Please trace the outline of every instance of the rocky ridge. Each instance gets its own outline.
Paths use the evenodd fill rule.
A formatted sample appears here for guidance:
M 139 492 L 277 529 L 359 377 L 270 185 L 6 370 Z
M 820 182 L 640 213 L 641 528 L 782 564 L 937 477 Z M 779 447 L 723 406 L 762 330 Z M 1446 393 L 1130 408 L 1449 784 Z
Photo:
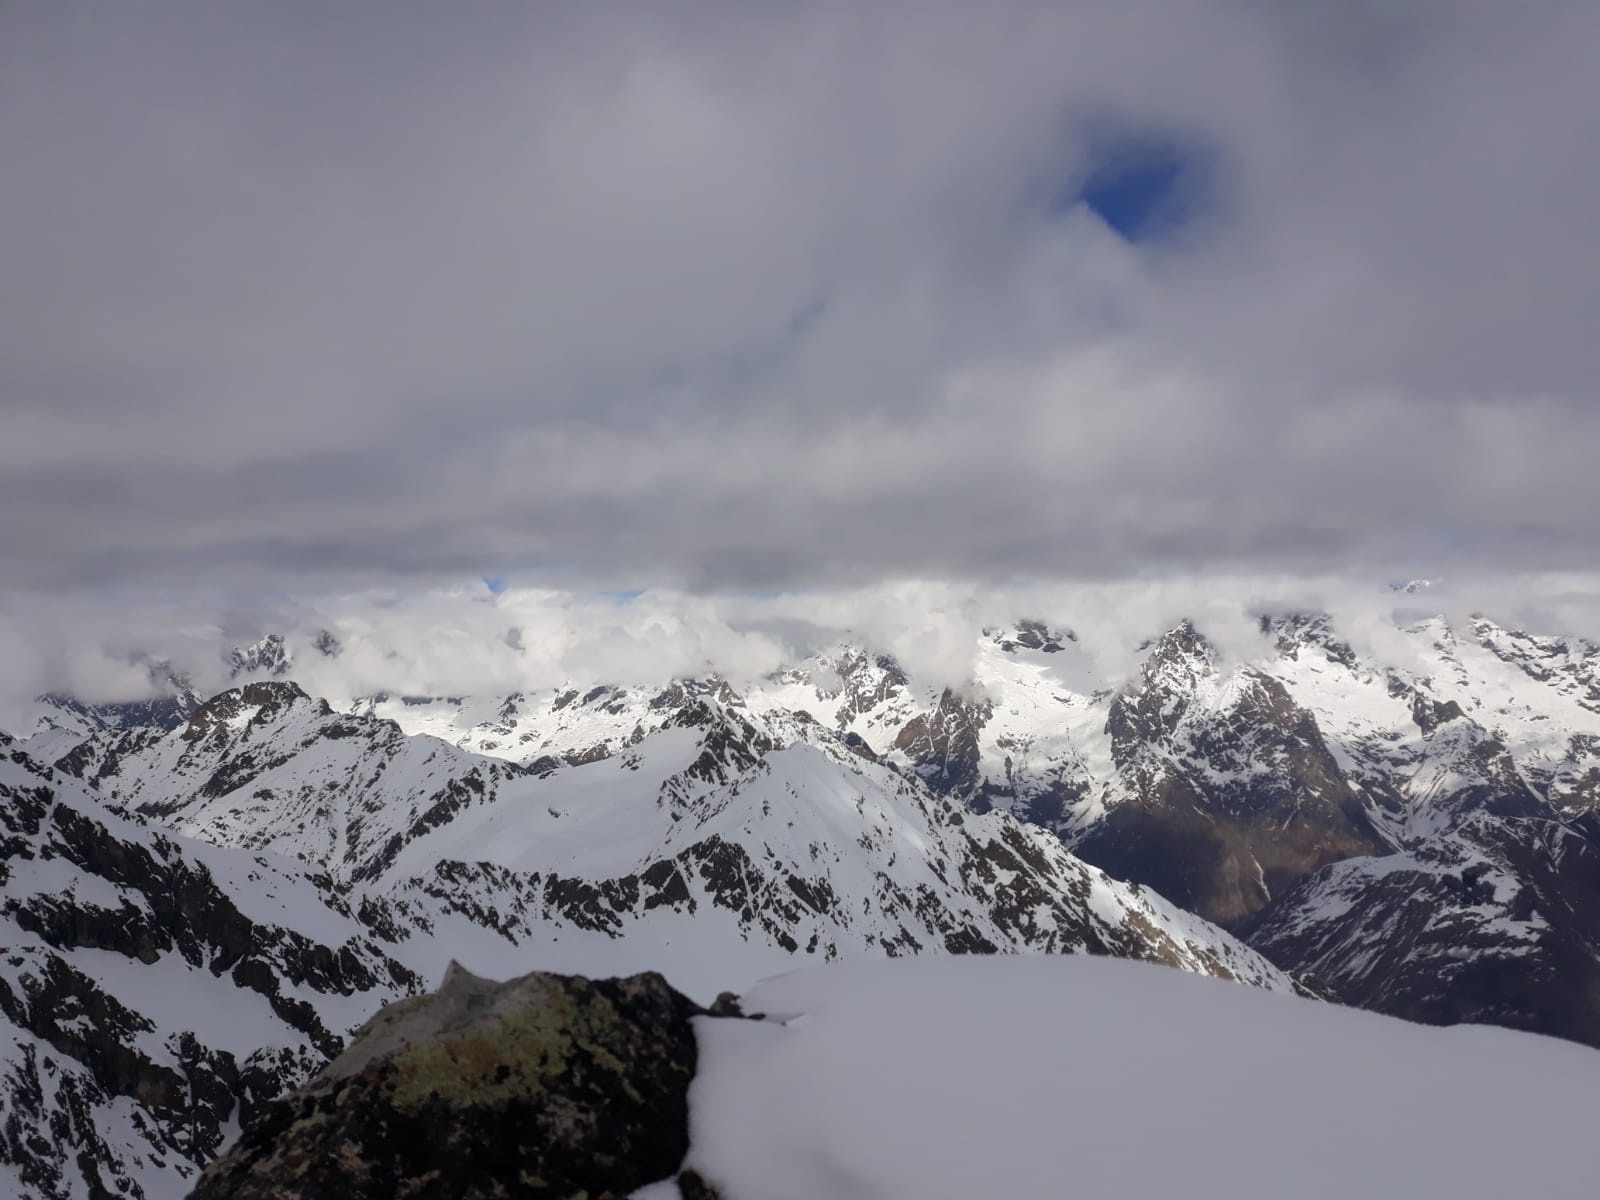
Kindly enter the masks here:
M 376 1004 L 418 988 L 422 980 L 384 951 L 337 896 L 328 880 L 287 861 L 224 850 L 170 836 L 112 814 L 77 785 L 0 738 L 0 1095 L 0 1161 L 25 1196 L 48 1197 L 170 1196 L 175 1182 L 193 1176 L 264 1103 L 300 1082 L 340 1048 L 351 1027 Z

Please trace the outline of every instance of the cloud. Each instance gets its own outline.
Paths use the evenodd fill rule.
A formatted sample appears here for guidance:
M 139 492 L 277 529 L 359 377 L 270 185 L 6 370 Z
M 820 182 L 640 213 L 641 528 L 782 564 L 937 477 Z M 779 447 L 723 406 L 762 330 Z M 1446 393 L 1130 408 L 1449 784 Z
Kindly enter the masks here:
M 495 594 L 482 584 L 333 593 L 295 599 L 196 595 L 188 591 L 73 595 L 45 608 L 25 596 L 0 593 L 0 730 L 31 731 L 37 693 L 62 690 L 89 700 L 133 700 L 152 693 L 151 662 L 169 661 L 208 696 L 228 685 L 227 653 L 268 633 L 284 634 L 294 660 L 290 677 L 340 707 L 371 694 L 495 697 L 571 684 L 660 686 L 679 678 L 719 674 L 739 686 L 846 645 L 895 656 L 918 689 L 972 688 L 982 633 L 1034 618 L 1075 636 L 1075 646 L 1056 663 L 1080 690 L 1118 687 L 1137 675 L 1152 641 L 1187 617 L 1217 646 L 1224 668 L 1261 660 L 1274 652 L 1258 626 L 1261 615 L 1327 611 L 1337 631 L 1370 665 L 1421 669 L 1415 641 L 1400 630 L 1439 614 L 1465 631 L 1473 614 L 1483 613 L 1511 628 L 1600 641 L 1600 577 L 1494 573 L 1449 578 L 1413 595 L 1381 583 L 1303 574 L 1176 575 L 1105 582 L 1034 582 L 997 590 L 960 581 L 914 580 L 758 595 L 657 591 L 621 596 L 510 586 Z M 330 658 L 314 647 L 324 630 L 334 634 L 342 650 Z
M 1594 559 L 1600 295 L 1600 163 L 1591 150 L 1600 9 L 1559 0 L 1530 10 L 1476 0 L 1274 6 L 1240 2 L 740 5 L 381 6 L 157 7 L 85 15 L 56 4 L 0 14 L 0 510 L 0 556 L 12 588 L 237 587 L 254 593 L 400 586 L 482 574 L 554 587 L 859 588 L 904 576 L 986 582 L 1225 571 L 1415 573 L 1481 560 L 1505 571 L 1568 569 Z M 1185 219 L 1131 244 L 1077 196 L 1130 146 L 1179 155 Z

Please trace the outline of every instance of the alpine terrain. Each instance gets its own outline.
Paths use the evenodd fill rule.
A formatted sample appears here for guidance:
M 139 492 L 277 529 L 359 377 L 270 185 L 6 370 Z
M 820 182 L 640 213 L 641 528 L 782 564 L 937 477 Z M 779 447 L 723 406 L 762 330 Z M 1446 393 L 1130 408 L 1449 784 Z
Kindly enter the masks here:
M 1600 1044 L 1600 647 L 1415 613 L 1398 621 L 1387 658 L 1359 651 L 1323 613 L 1265 613 L 1248 653 L 1220 648 L 1192 621 L 1152 631 L 1127 675 L 1114 678 L 1071 629 L 1028 620 L 978 636 L 964 684 L 927 683 L 871 645 L 841 641 L 760 679 L 682 678 L 666 684 L 589 680 L 505 695 L 317 697 L 295 680 L 295 665 L 344 653 L 336 633 L 276 634 L 221 657 L 226 689 L 205 698 L 166 664 L 151 667 L 151 697 L 110 705 L 41 696 L 35 728 L 0 745 L 3 1065 L 0 1177 L 23 1196 L 176 1197 L 251 1119 L 310 1078 L 382 1004 L 434 987 L 452 963 L 494 980 L 542 970 L 595 978 L 657 972 L 698 1006 L 801 964 L 939 955 L 1088 954 L 1137 960 L 1432 1023 L 1482 1022 Z

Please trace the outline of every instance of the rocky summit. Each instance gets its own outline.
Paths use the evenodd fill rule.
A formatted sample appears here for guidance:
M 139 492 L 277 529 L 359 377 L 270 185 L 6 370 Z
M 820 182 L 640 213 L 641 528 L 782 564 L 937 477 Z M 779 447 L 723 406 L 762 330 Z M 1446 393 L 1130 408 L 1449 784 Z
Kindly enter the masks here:
M 697 1050 L 691 1019 L 705 1012 L 654 973 L 598 981 L 538 972 L 504 983 L 489 982 L 453 964 L 437 994 L 392 1003 L 360 1030 L 346 1050 L 301 1090 L 268 1106 L 233 1148 L 206 1170 L 192 1194 L 195 1200 L 389 1200 L 393 1198 L 472 1200 L 620 1196 L 676 1173 L 689 1147 L 688 1087 L 696 1072 Z

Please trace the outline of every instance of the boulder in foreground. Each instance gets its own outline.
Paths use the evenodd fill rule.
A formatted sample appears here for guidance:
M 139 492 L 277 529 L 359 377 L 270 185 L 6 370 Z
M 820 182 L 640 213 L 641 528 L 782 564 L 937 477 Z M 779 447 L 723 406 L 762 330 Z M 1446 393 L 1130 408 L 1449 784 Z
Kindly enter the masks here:
M 272 1200 L 517 1197 L 618 1196 L 675 1173 L 688 1147 L 688 1088 L 697 1068 L 692 1018 L 704 1011 L 653 973 L 600 981 L 537 972 L 505 983 L 492 983 L 453 966 L 439 992 L 385 1007 L 305 1090 L 274 1103 L 202 1177 L 193 1195 L 198 1200 Z

